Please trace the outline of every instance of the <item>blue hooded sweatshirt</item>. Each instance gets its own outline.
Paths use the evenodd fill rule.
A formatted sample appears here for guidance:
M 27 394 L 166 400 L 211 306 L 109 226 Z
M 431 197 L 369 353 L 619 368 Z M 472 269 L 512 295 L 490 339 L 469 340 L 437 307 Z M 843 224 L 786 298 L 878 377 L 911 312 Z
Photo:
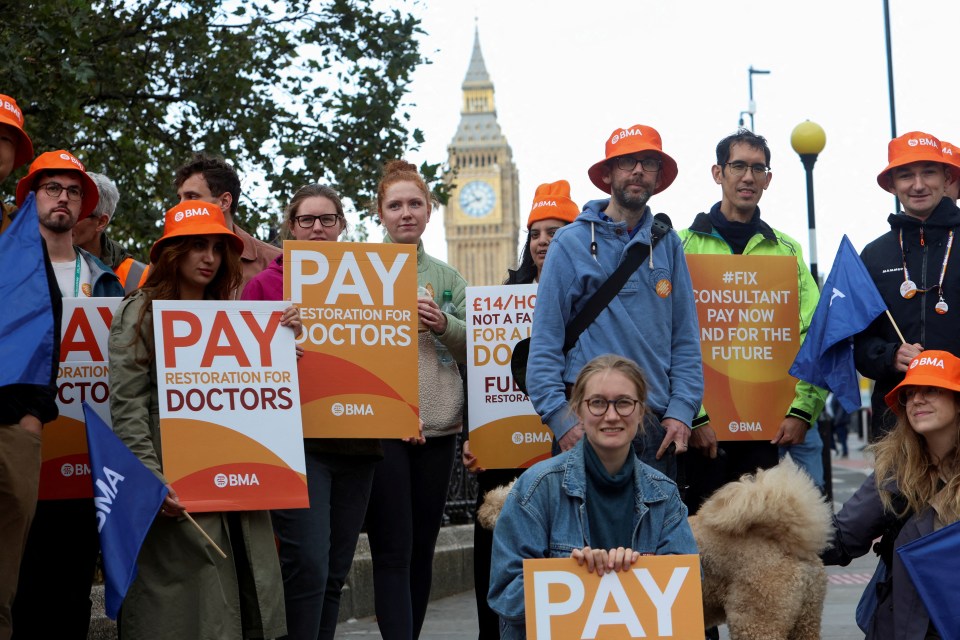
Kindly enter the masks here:
M 541 275 L 533 323 L 527 377 L 530 398 L 539 415 L 559 440 L 578 420 L 567 408 L 564 384 L 573 384 L 582 366 L 597 356 L 612 353 L 636 360 L 644 372 L 648 386 L 647 407 L 661 419 L 670 417 L 690 426 L 700 406 L 703 389 L 703 377 L 697 316 L 692 285 L 679 236 L 672 230 L 655 245 L 653 253 L 628 280 L 618 295 L 580 336 L 576 345 L 564 356 L 565 328 L 599 287 L 614 272 L 632 243 L 649 244 L 653 216 L 648 207 L 631 237 L 624 222 L 614 222 L 603 213 L 610 199 L 590 201 L 574 222 L 558 230 L 549 249 Z M 598 246 L 595 257 L 590 252 L 592 234 Z

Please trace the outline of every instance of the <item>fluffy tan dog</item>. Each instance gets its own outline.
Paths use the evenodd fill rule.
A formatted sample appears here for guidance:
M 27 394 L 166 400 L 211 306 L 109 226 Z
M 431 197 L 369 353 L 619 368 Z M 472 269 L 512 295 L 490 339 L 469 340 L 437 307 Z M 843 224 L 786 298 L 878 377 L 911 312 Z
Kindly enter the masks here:
M 731 640 L 819 640 L 822 613 L 828 578 L 818 555 L 827 545 L 832 531 L 831 511 L 812 481 L 788 457 L 774 468 L 746 476 L 717 490 L 689 521 L 699 547 L 703 572 L 703 602 L 706 627 L 727 623 Z M 477 515 L 482 526 L 492 529 L 512 484 L 489 492 Z
M 819 640 L 827 577 L 818 555 L 827 545 L 832 532 L 831 510 L 808 476 L 787 458 L 777 466 L 726 485 L 712 495 L 689 521 L 699 547 L 703 572 L 703 596 L 705 627 L 727 622 L 731 640 Z

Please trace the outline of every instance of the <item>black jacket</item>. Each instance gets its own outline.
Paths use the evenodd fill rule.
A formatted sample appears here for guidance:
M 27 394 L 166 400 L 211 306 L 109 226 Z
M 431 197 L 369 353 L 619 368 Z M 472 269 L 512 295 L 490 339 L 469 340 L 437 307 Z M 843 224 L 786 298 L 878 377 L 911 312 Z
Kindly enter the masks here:
M 945 350 L 960 356 L 960 211 L 952 199 L 945 197 L 924 222 L 904 214 L 892 215 L 887 219 L 892 229 L 866 246 L 860 255 L 864 263 L 907 343 L 919 343 L 926 349 Z M 893 426 L 893 415 L 888 415 L 884 397 L 905 376 L 894 367 L 895 354 L 901 342 L 885 313 L 880 316 L 863 332 L 855 337 L 855 358 L 858 372 L 876 382 L 872 398 L 874 435 L 878 435 Z M 944 278 L 943 297 L 950 307 L 946 314 L 938 314 L 934 308 L 939 300 L 937 286 L 950 230 L 955 230 L 954 242 Z M 921 290 L 933 287 L 932 291 L 917 294 L 910 300 L 901 297 L 900 288 L 904 281 L 903 260 L 905 260 L 910 277 Z M 903 231 L 903 253 L 901 258 L 899 234 Z

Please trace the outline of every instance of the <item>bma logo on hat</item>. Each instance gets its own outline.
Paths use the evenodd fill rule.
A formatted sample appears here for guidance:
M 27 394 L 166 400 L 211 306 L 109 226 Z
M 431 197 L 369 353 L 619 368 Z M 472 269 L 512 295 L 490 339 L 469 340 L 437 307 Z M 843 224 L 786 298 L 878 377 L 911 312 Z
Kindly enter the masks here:
M 558 207 L 556 201 L 548 200 L 540 201 L 534 203 L 532 210 L 536 209 L 543 206 L 547 206 Z
M 77 166 L 81 171 L 85 171 L 83 164 L 76 158 L 70 154 L 66 153 L 60 153 L 59 158 L 63 160 L 68 161 Z
M 912 369 L 918 366 L 931 366 L 943 369 L 945 369 L 944 359 L 934 357 L 920 357 L 911 362 L 910 369 Z
M 12 113 L 15 119 L 22 125 L 23 121 L 22 112 L 12 103 L 6 100 L 2 100 L 2 105 L 3 109 Z
M 186 218 L 198 216 L 212 216 L 208 209 L 204 207 L 205 208 L 189 208 L 175 213 L 174 218 L 175 222 L 180 222 Z
M 953 156 L 953 150 L 950 146 L 944 145 L 941 150 L 944 155 L 948 155 Z
M 938 143 L 934 140 L 927 138 L 920 138 L 918 139 L 908 139 L 907 141 L 908 145 L 912 147 L 921 146 L 928 146 L 939 147 Z
M 642 130 L 638 128 L 634 129 L 626 129 L 616 133 L 612 136 L 611 140 L 611 144 L 617 144 L 621 140 L 631 136 L 638 135 L 642 136 L 643 134 Z

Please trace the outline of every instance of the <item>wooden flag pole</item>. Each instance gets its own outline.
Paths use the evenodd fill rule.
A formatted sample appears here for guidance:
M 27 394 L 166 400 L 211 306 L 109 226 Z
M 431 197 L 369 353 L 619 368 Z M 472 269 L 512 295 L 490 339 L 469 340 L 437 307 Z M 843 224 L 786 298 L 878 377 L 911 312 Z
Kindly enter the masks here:
M 185 516 L 202 535 L 206 540 L 218 553 L 222 558 L 226 559 L 228 557 L 224 552 L 202 528 L 186 510 L 180 512 Z
M 903 344 L 907 344 L 897 324 L 890 313 L 888 309 L 886 309 L 885 312 L 902 343 Z

